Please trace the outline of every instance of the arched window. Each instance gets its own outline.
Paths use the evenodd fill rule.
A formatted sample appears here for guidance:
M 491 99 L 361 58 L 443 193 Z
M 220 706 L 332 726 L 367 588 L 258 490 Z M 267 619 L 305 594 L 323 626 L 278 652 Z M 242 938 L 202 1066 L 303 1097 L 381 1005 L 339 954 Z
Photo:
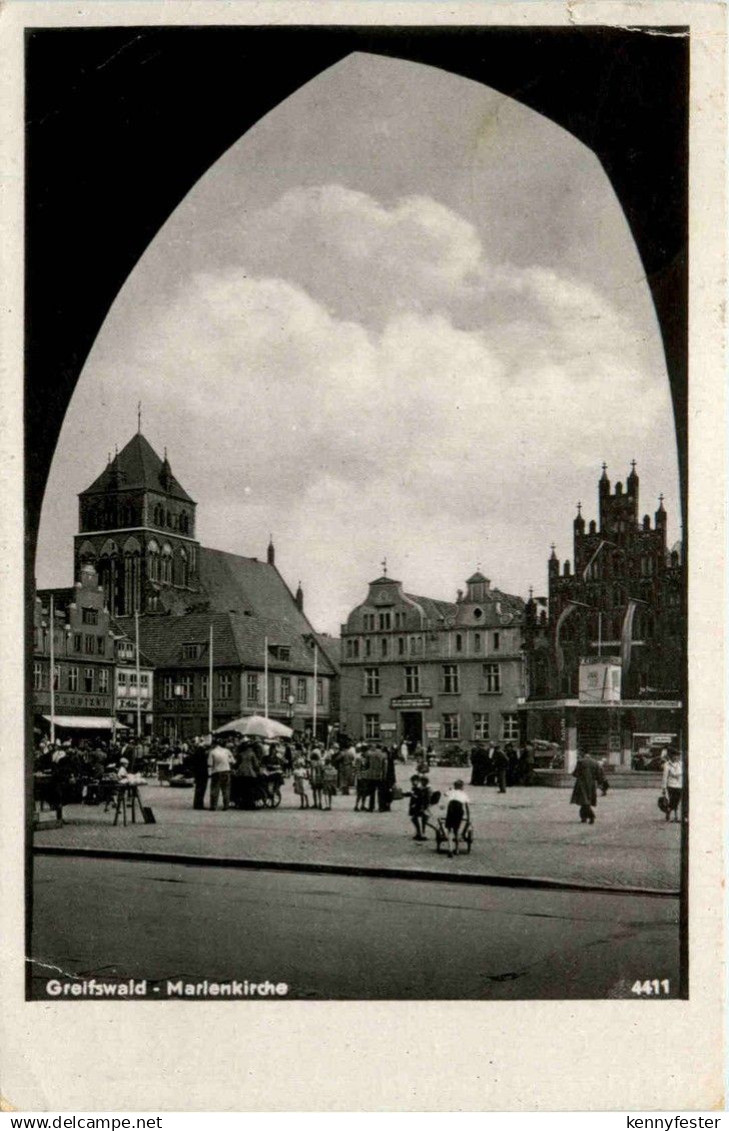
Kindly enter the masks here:
M 147 545 L 147 574 L 150 580 L 155 582 L 159 581 L 160 573 L 160 567 L 159 546 L 153 538 Z
M 172 584 L 172 550 L 169 544 L 165 543 L 162 548 L 160 561 L 161 575 L 160 579 L 163 584 Z
M 184 548 L 179 551 L 178 558 L 178 584 L 183 587 L 187 587 L 189 584 L 189 572 L 187 555 Z
M 172 516 L 171 512 L 167 509 L 166 516 L 166 524 L 168 528 L 172 528 Z
M 81 565 L 91 563 L 89 564 L 94 564 L 96 559 L 96 553 L 95 548 L 90 541 L 84 541 L 81 546 L 79 552 L 79 561 Z
M 179 528 L 182 533 L 188 533 L 189 527 L 189 521 L 187 513 L 182 511 L 179 517 Z

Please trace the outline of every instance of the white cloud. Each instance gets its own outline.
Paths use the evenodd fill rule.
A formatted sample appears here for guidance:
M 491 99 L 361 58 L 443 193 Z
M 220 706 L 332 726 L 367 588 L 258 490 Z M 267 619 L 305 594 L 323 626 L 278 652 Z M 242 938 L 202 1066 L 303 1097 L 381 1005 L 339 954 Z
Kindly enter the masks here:
M 450 597 L 479 558 L 498 585 L 525 593 L 530 581 L 542 588 L 546 545 L 563 530 L 581 481 L 591 486 L 602 458 L 625 462 L 664 451 L 671 429 L 667 381 L 647 367 L 640 337 L 625 316 L 585 282 L 558 272 L 485 262 L 474 226 L 433 200 L 412 196 L 388 208 L 362 193 L 331 185 L 291 192 L 248 220 L 226 266 L 182 279 L 174 298 L 149 309 L 123 360 L 112 369 L 90 364 L 67 422 L 64 445 L 82 424 L 87 379 L 114 421 L 140 395 L 180 479 L 198 500 L 201 537 L 206 543 L 247 553 L 261 552 L 270 529 L 277 533 L 280 560 L 293 583 L 303 577 L 309 610 L 322 627 L 335 628 L 387 552 L 409 589 Z M 95 466 L 84 472 L 80 490 L 99 472 Z

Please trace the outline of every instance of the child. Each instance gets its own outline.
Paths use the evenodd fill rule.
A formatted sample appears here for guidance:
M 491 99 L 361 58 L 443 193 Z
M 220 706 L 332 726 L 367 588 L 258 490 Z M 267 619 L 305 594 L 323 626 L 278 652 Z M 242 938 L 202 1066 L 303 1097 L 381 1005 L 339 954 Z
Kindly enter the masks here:
M 293 785 L 295 794 L 299 796 L 300 800 L 300 809 L 305 809 L 309 807 L 308 784 L 308 771 L 304 760 L 301 758 L 296 761 L 293 772 Z
M 321 809 L 322 805 L 323 773 L 323 767 L 320 756 L 316 749 L 310 754 L 310 765 L 309 776 L 313 800 L 313 807 Z
M 469 799 L 464 790 L 464 782 L 459 779 L 454 782 L 453 787 L 446 795 L 444 802 L 446 808 L 445 825 L 448 841 L 448 854 L 451 858 L 454 853 L 458 854 L 459 832 L 462 826 L 470 823 L 470 810 Z
M 323 786 L 322 790 L 323 804 L 323 808 L 330 810 L 332 807 L 331 800 L 337 791 L 337 786 L 338 774 L 337 767 L 329 761 L 323 765 Z
M 417 774 L 411 776 L 411 789 L 407 795 L 410 799 L 409 804 L 409 816 L 417 834 L 412 838 L 417 841 L 423 841 L 427 839 L 425 835 L 425 814 L 428 808 L 429 796 L 427 786 L 423 786 L 421 777 Z

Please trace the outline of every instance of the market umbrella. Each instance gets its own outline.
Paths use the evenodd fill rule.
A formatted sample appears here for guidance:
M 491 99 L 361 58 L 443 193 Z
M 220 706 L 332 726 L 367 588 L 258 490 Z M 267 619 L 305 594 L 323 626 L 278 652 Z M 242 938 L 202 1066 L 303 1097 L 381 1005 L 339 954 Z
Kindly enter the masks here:
M 293 734 L 293 730 L 289 727 L 272 719 L 257 715 L 238 718 L 216 729 L 214 733 L 219 734 L 229 732 L 236 732 L 244 735 L 268 738 L 290 738 Z

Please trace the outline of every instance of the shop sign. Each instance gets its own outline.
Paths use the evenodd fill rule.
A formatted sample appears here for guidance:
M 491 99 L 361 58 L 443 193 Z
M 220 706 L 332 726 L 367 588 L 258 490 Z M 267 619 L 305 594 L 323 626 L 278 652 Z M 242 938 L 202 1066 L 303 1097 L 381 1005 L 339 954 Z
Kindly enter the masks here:
M 426 722 L 425 727 L 426 734 L 428 738 L 439 738 L 441 731 L 441 724 L 436 722 Z
M 380 731 L 387 733 L 395 732 L 397 728 L 396 723 L 380 723 Z
M 428 709 L 432 707 L 432 698 L 427 696 L 411 695 L 404 695 L 391 699 L 390 704 L 391 708 L 396 709 Z

